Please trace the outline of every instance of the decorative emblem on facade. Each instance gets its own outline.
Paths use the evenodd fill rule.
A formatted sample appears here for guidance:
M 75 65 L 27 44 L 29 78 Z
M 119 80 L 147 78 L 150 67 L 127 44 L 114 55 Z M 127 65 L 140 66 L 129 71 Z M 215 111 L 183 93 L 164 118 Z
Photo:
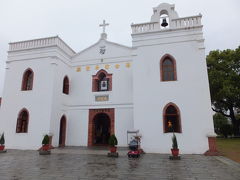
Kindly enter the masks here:
M 118 64 L 116 64 L 115 67 L 117 69 L 121 66 Z
M 105 67 L 105 69 L 109 69 L 110 65 L 106 64 Z
M 129 68 L 131 67 L 131 64 L 130 63 L 126 63 L 126 67 Z
M 81 67 L 77 67 L 76 70 L 76 72 L 81 72 Z
M 101 46 L 99 52 L 101 55 L 105 54 L 106 50 L 106 46 Z
M 95 70 L 98 70 L 99 69 L 99 65 L 96 65 L 95 68 Z
M 89 71 L 90 70 L 90 66 L 86 66 L 86 71 Z

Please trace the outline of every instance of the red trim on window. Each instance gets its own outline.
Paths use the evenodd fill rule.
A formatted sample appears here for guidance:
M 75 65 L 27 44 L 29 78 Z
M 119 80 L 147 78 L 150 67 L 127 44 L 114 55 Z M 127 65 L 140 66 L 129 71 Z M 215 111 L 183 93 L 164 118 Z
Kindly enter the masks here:
M 65 94 L 69 94 L 69 80 L 68 76 L 65 76 L 63 80 L 63 91 L 61 91 Z
M 32 90 L 33 88 L 34 73 L 32 69 L 30 68 L 29 68 L 25 70 L 22 77 L 22 83 L 21 90 L 24 91 Z M 32 78 L 31 76 L 32 74 Z
M 27 109 L 25 108 L 24 108 L 18 113 L 17 122 L 16 129 L 16 133 L 27 133 L 28 131 L 29 117 L 29 113 Z M 22 117 L 22 113 L 27 113 L 26 120 L 23 120 Z M 24 122 L 22 121 L 26 121 L 25 124 L 23 124 Z
M 177 79 L 176 65 L 176 61 L 174 57 L 169 54 L 166 54 L 161 58 L 160 63 L 160 80 L 163 81 L 176 81 Z M 163 63 L 165 59 L 169 59 L 171 60 L 173 64 L 174 78 L 173 80 L 164 80 L 163 73 L 164 73 L 163 64 Z
M 102 69 L 100 70 L 95 74 L 97 75 L 92 75 L 92 92 L 97 92 L 99 91 L 99 87 L 97 86 L 99 86 L 100 74 L 103 73 L 104 73 L 109 83 L 109 86 L 107 91 L 112 91 L 112 74 L 106 73 L 108 72 Z

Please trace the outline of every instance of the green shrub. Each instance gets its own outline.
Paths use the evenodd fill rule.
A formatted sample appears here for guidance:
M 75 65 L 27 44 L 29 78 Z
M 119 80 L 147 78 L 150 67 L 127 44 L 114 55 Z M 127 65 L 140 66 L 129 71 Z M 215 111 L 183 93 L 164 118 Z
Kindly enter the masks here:
M 118 143 L 118 141 L 115 135 L 113 135 L 115 134 L 111 135 L 108 141 L 108 144 L 113 147 L 117 145 Z
M 220 129 L 220 133 L 226 138 L 230 135 L 234 134 L 233 133 L 233 129 L 232 125 L 228 124 L 223 124 Z
M 230 123 L 226 117 L 219 113 L 217 113 L 213 115 L 214 125 L 215 133 L 219 135 L 223 135 L 226 139 L 228 136 L 228 135 L 232 135 L 233 133 L 233 127 Z
M 47 135 L 45 135 L 42 141 L 42 144 L 45 145 L 49 144 L 49 136 Z
M 173 134 L 172 141 L 172 149 L 178 149 L 178 145 L 176 136 L 174 135 L 176 134 Z
M 5 144 L 4 132 L 1 136 L 0 140 L 0 144 L 3 145 Z

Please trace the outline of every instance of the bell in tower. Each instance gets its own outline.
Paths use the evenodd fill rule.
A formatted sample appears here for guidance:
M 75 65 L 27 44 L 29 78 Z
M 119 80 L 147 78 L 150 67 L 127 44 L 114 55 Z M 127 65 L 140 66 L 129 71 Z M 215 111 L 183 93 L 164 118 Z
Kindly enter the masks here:
M 163 27 L 169 26 L 168 25 L 166 18 L 163 18 L 161 25 Z

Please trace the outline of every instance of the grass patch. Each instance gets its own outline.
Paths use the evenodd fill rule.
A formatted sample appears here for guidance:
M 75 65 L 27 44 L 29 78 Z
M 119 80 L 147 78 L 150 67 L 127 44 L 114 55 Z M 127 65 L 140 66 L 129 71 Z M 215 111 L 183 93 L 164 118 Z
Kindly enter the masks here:
M 240 138 L 233 138 L 229 139 L 221 138 L 217 138 L 217 148 L 220 154 L 221 155 L 229 158 L 235 161 L 240 163 Z

